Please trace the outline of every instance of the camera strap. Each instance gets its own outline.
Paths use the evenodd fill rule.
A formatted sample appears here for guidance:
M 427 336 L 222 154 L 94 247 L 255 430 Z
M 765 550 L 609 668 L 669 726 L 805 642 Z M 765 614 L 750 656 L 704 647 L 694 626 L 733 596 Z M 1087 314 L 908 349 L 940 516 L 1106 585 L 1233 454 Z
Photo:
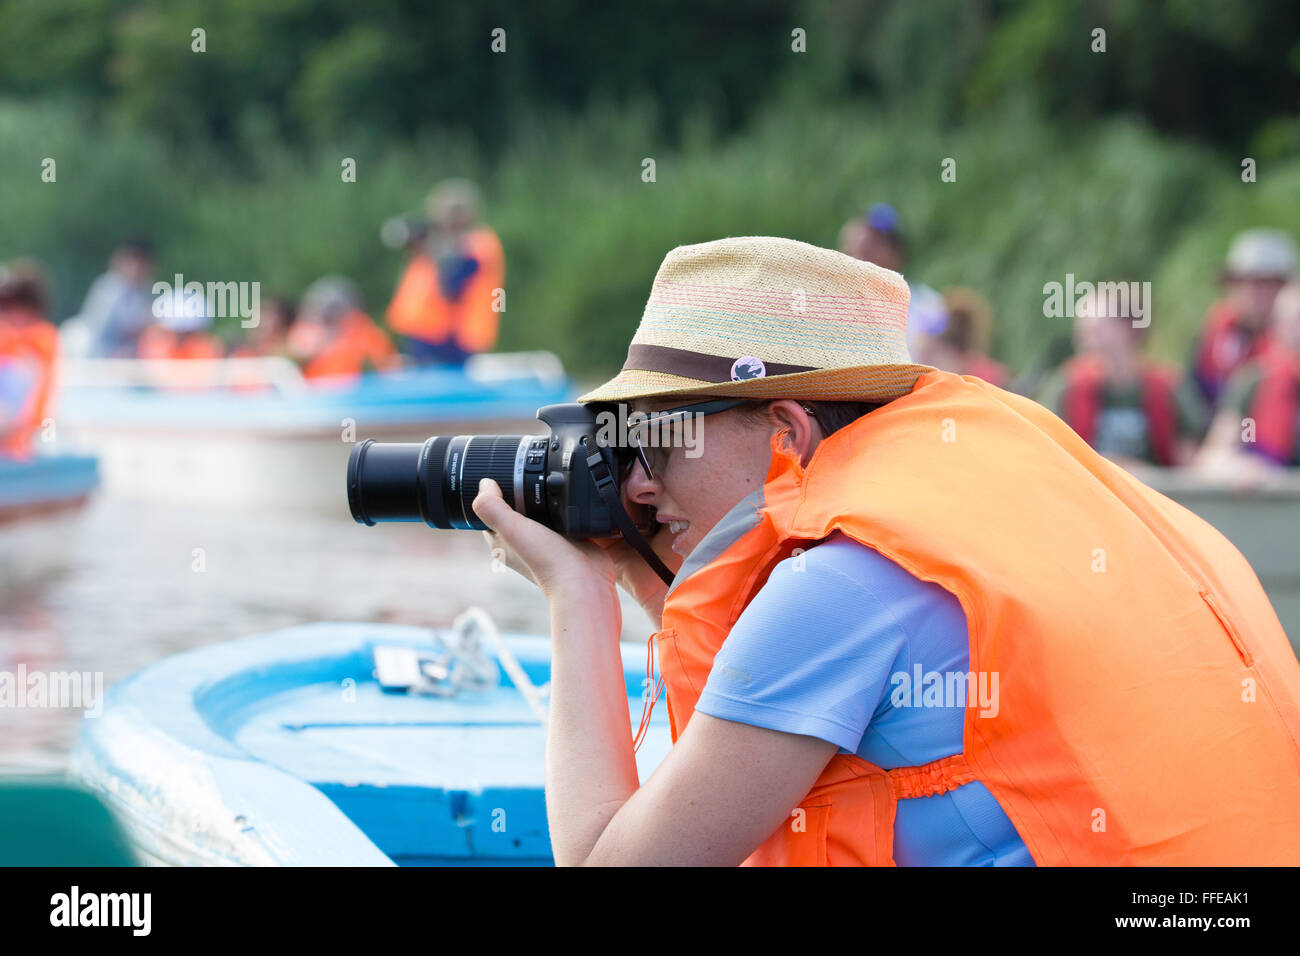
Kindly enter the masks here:
M 587 465 L 598 492 L 609 510 L 623 537 L 643 558 L 666 584 L 672 585 L 675 575 L 662 561 L 652 548 L 649 542 L 638 530 L 623 506 L 613 475 L 603 456 L 598 451 L 587 458 Z

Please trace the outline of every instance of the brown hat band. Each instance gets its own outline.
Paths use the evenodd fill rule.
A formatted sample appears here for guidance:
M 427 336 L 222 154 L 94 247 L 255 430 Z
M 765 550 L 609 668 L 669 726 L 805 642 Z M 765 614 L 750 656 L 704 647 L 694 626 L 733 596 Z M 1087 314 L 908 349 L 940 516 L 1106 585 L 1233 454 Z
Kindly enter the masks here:
M 733 380 L 812 371 L 817 367 L 768 362 L 754 356 L 736 357 L 718 356 L 672 347 L 644 344 L 631 344 L 622 369 L 659 372 L 706 382 L 728 382 Z M 741 358 L 749 360 L 742 363 Z

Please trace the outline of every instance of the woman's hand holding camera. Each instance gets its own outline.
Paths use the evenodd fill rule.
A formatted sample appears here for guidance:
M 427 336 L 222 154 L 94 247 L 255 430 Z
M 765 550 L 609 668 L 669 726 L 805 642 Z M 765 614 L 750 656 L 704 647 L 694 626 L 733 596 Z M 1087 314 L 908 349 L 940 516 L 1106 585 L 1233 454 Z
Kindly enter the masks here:
M 492 530 L 483 533 L 494 557 L 539 586 L 549 601 L 558 595 L 588 595 L 606 590 L 616 599 L 615 588 L 620 585 L 641 605 L 658 630 L 668 586 L 622 537 L 576 542 L 568 539 L 541 523 L 530 519 L 512 509 L 504 500 L 499 487 L 492 479 L 484 478 L 472 506 L 474 511 Z M 671 551 L 671 540 L 668 535 L 657 534 L 649 539 L 654 550 L 671 570 L 677 571 L 682 557 Z

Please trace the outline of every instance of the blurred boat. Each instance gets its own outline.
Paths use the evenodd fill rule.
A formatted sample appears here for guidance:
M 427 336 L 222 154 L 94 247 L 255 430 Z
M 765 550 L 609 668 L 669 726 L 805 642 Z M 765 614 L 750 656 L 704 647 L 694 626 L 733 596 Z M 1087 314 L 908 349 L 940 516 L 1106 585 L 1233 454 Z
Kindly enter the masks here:
M 67 561 L 74 537 L 72 533 L 82 510 L 99 482 L 96 458 L 78 455 L 50 455 L 24 460 L 0 458 L 0 588 L 28 583 L 59 570 Z
M 1294 650 L 1300 657 L 1300 469 L 1279 470 L 1267 481 L 1248 489 L 1240 487 L 1227 480 L 1216 480 L 1189 469 L 1134 468 L 1135 477 L 1202 517 L 1228 538 L 1248 560 L 1266 591 Z
M 68 359 L 61 366 L 58 420 L 61 439 L 100 455 L 106 491 L 116 496 L 194 505 L 288 509 L 347 515 L 343 480 L 352 443 L 365 437 L 383 441 L 423 441 L 433 434 L 540 434 L 547 430 L 534 416 L 541 405 L 572 400 L 573 391 L 557 358 L 549 352 L 477 354 L 463 368 L 431 367 L 364 376 L 356 380 L 307 383 L 291 360 L 276 358 L 200 360 Z
M 146 861 L 174 865 L 548 865 L 553 863 L 544 805 L 544 714 L 551 648 L 547 637 L 497 634 L 484 612 L 472 608 L 448 629 L 435 631 L 391 625 L 315 624 L 189 651 L 144 669 L 110 690 L 100 719 L 86 720 L 71 761 L 73 776 L 106 798 Z M 670 748 L 665 707 L 661 702 L 637 759 L 644 780 Z M 645 648 L 628 645 L 623 655 L 631 727 L 639 723 Z M 380 678 L 391 688 L 406 683 L 424 692 L 384 690 Z

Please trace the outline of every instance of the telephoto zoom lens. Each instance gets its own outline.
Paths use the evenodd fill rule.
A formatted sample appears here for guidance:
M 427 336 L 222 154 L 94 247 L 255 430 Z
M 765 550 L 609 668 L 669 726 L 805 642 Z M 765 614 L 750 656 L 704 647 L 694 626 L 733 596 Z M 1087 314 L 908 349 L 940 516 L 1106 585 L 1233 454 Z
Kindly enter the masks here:
M 546 509 L 544 489 L 548 436 L 459 436 L 436 436 L 422 443 L 379 443 L 368 439 L 356 445 L 350 455 L 347 477 L 349 507 L 355 521 L 368 525 L 384 522 L 423 522 L 438 529 L 486 530 L 486 526 L 471 509 L 481 478 L 493 478 L 509 506 L 535 520 L 544 521 Z

